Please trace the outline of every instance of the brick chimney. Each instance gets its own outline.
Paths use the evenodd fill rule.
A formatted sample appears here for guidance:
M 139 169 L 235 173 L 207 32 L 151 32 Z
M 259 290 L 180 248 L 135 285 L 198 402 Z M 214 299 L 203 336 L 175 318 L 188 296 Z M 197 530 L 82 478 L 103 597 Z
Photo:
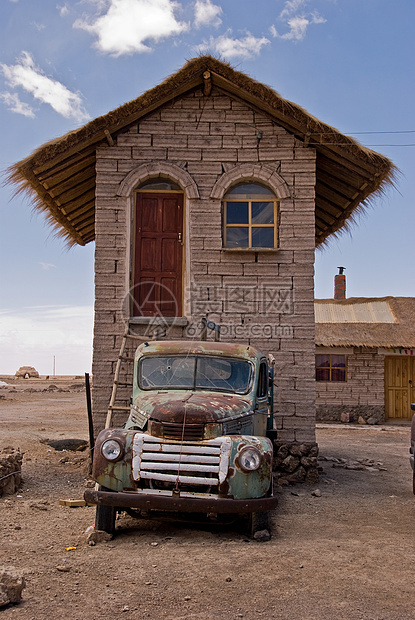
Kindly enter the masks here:
M 334 282 L 334 299 L 338 300 L 342 300 L 346 299 L 346 277 L 344 273 L 345 267 L 338 267 L 339 271 L 339 274 L 335 275 Z

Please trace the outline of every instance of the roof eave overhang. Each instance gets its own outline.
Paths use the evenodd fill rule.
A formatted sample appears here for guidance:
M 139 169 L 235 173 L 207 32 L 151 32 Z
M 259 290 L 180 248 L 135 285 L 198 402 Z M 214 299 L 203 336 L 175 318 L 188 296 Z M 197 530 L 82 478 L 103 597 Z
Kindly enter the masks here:
M 260 86 L 268 97 L 255 95 L 255 82 L 247 78 L 249 88 L 232 81 L 210 67 L 208 58 L 204 64 L 198 59 L 193 61 L 197 69 L 192 73 L 187 72 L 184 80 L 170 78 L 133 102 L 125 104 L 116 110 L 92 121 L 83 127 L 39 148 L 29 157 L 10 168 L 9 180 L 30 194 L 39 209 L 46 212 L 48 219 L 70 244 L 84 245 L 94 239 L 95 152 L 99 146 L 111 144 L 116 135 L 162 106 L 195 89 L 206 86 L 206 70 L 208 69 L 209 81 L 219 89 L 265 113 L 307 147 L 317 149 L 316 217 L 316 246 L 325 243 L 328 237 L 347 227 L 354 213 L 363 207 L 369 196 L 382 190 L 384 185 L 391 182 L 395 168 L 387 158 L 362 147 L 352 139 L 322 123 L 294 104 L 283 99 L 266 87 Z M 64 193 L 67 204 L 62 204 L 57 193 L 48 183 L 53 171 L 65 171 L 65 165 L 69 171 L 66 178 L 70 179 L 73 170 L 73 175 L 80 178 L 79 189 Z M 325 178 L 327 162 L 340 170 L 346 170 L 343 180 L 337 180 L 338 188 L 328 187 L 331 183 Z M 348 174 L 354 183 L 346 197 L 344 188 L 348 188 Z M 300 121 L 301 114 L 306 117 L 306 123 Z M 223 65 L 213 59 L 213 65 Z M 82 165 L 86 160 L 89 164 L 82 169 Z M 79 212 L 84 213 L 86 217 L 79 217 Z

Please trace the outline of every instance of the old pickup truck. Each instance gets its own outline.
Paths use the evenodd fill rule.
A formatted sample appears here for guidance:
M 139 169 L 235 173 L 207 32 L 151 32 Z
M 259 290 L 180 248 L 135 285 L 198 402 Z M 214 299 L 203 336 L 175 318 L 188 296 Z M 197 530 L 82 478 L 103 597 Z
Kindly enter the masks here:
M 272 427 L 273 367 L 265 356 L 252 346 L 204 341 L 182 341 L 149 341 L 140 345 L 135 353 L 133 387 L 129 417 L 123 428 L 106 428 L 99 433 L 94 448 L 93 477 L 97 484 L 95 490 L 89 488 L 85 493 L 86 502 L 96 504 L 96 528 L 114 534 L 116 511 L 126 511 L 135 517 L 227 523 L 244 518 L 250 535 L 268 529 L 267 514 L 277 503 L 272 488 Z

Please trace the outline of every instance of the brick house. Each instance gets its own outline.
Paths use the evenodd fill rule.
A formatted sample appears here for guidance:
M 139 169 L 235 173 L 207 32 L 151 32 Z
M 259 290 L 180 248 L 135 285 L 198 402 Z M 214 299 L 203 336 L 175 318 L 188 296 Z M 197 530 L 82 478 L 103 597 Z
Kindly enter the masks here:
M 316 395 L 317 419 L 323 421 L 338 421 L 351 422 L 364 421 L 374 424 L 390 421 L 409 421 L 413 416 L 409 405 L 415 401 L 415 298 L 401 297 L 386 297 L 382 298 L 360 298 L 315 300 L 316 329 Z
M 272 90 L 209 55 L 188 61 L 177 73 L 131 102 L 42 147 L 11 168 L 9 179 L 31 194 L 35 202 L 70 244 L 95 242 L 95 317 L 93 367 L 93 410 L 96 429 L 104 424 L 122 337 L 127 326 L 131 332 L 152 337 L 161 321 L 169 339 L 198 337 L 201 316 L 222 325 L 222 340 L 250 343 L 275 356 L 277 381 L 276 418 L 279 445 L 298 454 L 298 446 L 315 451 L 315 395 L 314 250 L 331 236 L 347 226 L 356 211 L 393 179 L 394 167 L 388 159 L 368 149 L 307 113 Z M 123 380 L 127 385 L 120 396 L 129 399 L 131 374 L 125 362 Z

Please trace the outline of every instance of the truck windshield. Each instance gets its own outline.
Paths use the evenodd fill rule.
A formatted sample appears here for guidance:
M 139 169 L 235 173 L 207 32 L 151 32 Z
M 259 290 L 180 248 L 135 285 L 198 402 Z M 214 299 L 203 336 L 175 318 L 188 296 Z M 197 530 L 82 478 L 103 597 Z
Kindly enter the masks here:
M 187 356 L 167 357 L 149 356 L 141 359 L 139 367 L 138 380 L 141 389 L 168 389 L 207 390 L 224 391 L 243 394 L 249 392 L 253 366 L 249 361 L 211 356 Z

